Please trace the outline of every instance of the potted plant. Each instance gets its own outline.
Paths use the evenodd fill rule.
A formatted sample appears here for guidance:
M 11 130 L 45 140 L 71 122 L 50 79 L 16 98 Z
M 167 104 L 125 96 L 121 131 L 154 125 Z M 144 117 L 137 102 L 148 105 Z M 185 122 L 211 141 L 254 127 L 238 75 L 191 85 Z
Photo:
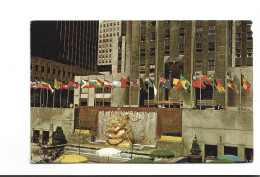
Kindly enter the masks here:
M 62 127 L 59 127 L 59 125 L 56 129 L 56 130 L 53 135 L 53 145 L 66 144 L 67 142 L 65 135 L 63 132 Z
M 190 148 L 191 155 L 189 155 L 188 160 L 189 163 L 201 163 L 202 161 L 202 156 L 200 155 L 201 151 L 198 139 L 197 140 L 196 134 L 193 140 L 191 150 Z

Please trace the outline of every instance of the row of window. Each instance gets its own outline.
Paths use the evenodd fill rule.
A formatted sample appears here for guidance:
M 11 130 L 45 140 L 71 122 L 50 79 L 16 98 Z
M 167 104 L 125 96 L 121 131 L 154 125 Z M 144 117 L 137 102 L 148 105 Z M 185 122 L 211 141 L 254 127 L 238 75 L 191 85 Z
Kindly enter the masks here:
M 61 71 L 60 69 L 56 70 L 55 68 L 52 68 L 52 74 L 54 74 L 55 76 L 57 70 L 57 72 L 58 76 L 62 75 L 63 77 L 67 75 L 66 74 L 70 77 L 71 76 L 71 72 Z M 41 66 L 41 68 L 39 68 L 39 65 L 35 65 L 35 71 L 42 71 L 40 72 L 44 73 L 46 68 L 44 67 L 46 66 Z M 50 74 L 51 72 L 51 70 L 48 66 L 47 68 L 47 74 Z M 75 73 L 72 73 L 72 77 L 76 76 L 75 75 Z M 31 71 L 32 69 L 32 64 L 31 66 Z
M 102 39 L 104 40 L 100 39 L 99 42 L 99 43 L 103 43 L 101 42 L 105 43 L 108 42 L 112 42 L 112 38 L 108 39 Z
M 215 60 L 209 60 L 208 63 L 208 71 L 214 71 L 215 69 Z M 195 64 L 195 71 L 202 71 L 202 61 L 196 61 Z
M 101 33 L 104 32 L 102 33 L 109 32 L 116 31 L 116 28 L 119 32 L 120 28 L 121 27 L 116 27 L 118 28 L 115 27 L 113 28 L 107 28 L 107 30 L 105 29 L 101 30 L 103 29 L 100 29 L 100 33 Z
M 107 57 L 111 58 L 111 54 L 102 54 L 104 55 L 99 55 L 99 58 L 109 58 Z
M 109 37 L 116 36 L 116 33 L 118 37 L 119 36 L 119 32 L 115 33 L 109 33 L 98 36 L 101 38 L 104 37 L 102 38 Z
M 100 24 L 100 28 L 101 28 L 104 27 L 102 28 L 115 26 L 117 25 L 120 25 L 120 22 L 109 22 L 111 23 L 104 24 Z
M 253 56 L 253 49 L 251 48 L 247 48 L 247 58 L 252 58 Z M 236 49 L 236 50 L 235 54 L 236 58 L 241 58 L 241 49 Z
M 110 42 L 109 46 L 107 42 L 105 45 L 105 43 L 102 44 L 104 45 L 99 44 L 99 48 L 102 48 L 103 45 L 103 49 L 104 48 L 107 47 L 112 47 L 112 45 Z
M 252 33 L 253 32 L 247 32 L 247 36 L 246 37 L 247 41 L 252 41 L 253 40 Z M 236 33 L 236 39 L 235 37 L 236 41 L 236 42 L 240 42 L 241 40 L 241 38 L 242 34 L 240 33 Z
M 99 59 L 99 63 L 111 63 L 111 57 L 110 59 L 106 58 L 105 60 L 104 57 L 101 61 L 101 59 Z
M 99 50 L 99 53 L 103 53 L 103 55 L 106 51 L 106 53 L 111 52 L 112 52 L 112 49 L 107 50 L 109 49 L 104 50 L 103 48 L 103 50 Z

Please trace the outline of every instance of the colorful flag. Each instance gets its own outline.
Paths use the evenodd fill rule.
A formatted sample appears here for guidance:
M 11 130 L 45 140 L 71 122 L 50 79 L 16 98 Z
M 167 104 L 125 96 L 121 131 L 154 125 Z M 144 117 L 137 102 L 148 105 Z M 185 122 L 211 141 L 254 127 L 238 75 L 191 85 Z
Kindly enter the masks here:
M 46 89 L 50 89 L 49 86 L 49 84 L 43 81 L 41 83 L 41 88 Z
M 61 83 L 55 79 L 54 84 L 54 88 L 58 90 L 61 89 Z
M 191 91 L 191 85 L 189 81 L 185 78 L 183 78 L 185 77 L 181 75 L 181 79 L 180 77 L 181 83 L 181 88 L 189 92 Z
M 89 88 L 95 88 L 97 85 L 97 80 L 95 78 L 94 80 L 90 80 L 89 83 Z
M 30 82 L 30 88 L 36 88 L 36 86 L 35 82 Z
M 220 93 L 225 93 L 225 90 L 219 79 L 216 78 L 215 73 L 214 76 L 214 80 L 215 80 L 214 84 L 215 84 L 217 89 L 219 92 Z
M 241 84 L 244 89 L 248 94 L 249 92 L 249 88 L 250 90 L 251 84 L 245 79 L 244 75 L 241 74 Z
M 205 89 L 206 87 L 204 83 L 200 81 L 202 80 L 198 77 L 194 75 L 192 75 L 192 86 L 199 88 Z
M 35 83 L 35 88 L 40 88 L 41 86 L 41 82 L 37 81 Z
M 49 88 L 48 88 L 51 92 L 52 94 L 54 91 L 54 89 L 52 89 L 50 84 L 48 84 Z
M 106 80 L 104 80 L 104 87 L 107 88 L 112 88 L 112 83 L 111 85 L 110 81 Z
M 77 88 L 81 85 L 78 83 L 73 81 L 69 81 L 69 88 Z
M 129 87 L 130 84 L 129 81 L 130 83 L 129 79 L 121 78 L 121 87 L 124 88 Z
M 65 85 L 61 84 L 61 89 L 68 89 L 69 88 L 68 85 Z
M 166 89 L 171 89 L 171 83 L 170 79 L 166 79 L 165 86 Z
M 181 83 L 179 79 L 175 79 L 174 77 L 173 82 L 173 87 L 178 91 L 182 90 L 181 89 Z
M 145 86 L 146 82 L 143 81 L 141 77 L 140 79 L 140 89 L 139 87 L 140 90 L 144 89 L 142 90 L 148 92 L 148 90 L 146 88 L 146 84 Z
M 166 79 L 165 79 L 161 77 L 159 79 L 159 87 L 161 88 L 165 88 Z
M 102 80 L 97 79 L 97 83 L 96 88 L 103 88 L 104 86 L 104 82 L 100 81 Z
M 213 87 L 213 85 L 211 81 L 205 76 L 202 74 L 202 82 L 203 80 L 205 84 L 210 85 Z
M 149 78 L 148 87 L 153 88 L 153 81 L 150 79 Z
M 234 79 L 233 81 L 233 77 L 232 79 L 227 73 L 227 86 L 233 90 L 237 92 L 236 93 L 240 94 L 239 93 L 239 92 L 236 85 L 235 84 Z
M 153 82 L 154 91 L 154 95 L 156 98 L 157 93 L 157 89 L 154 83 Z
M 130 78 L 130 87 L 140 88 L 138 87 L 140 87 L 140 83 L 139 79 L 134 78 Z
M 81 80 L 81 88 L 89 88 L 89 84 L 88 80 Z
M 113 88 L 121 88 L 121 81 L 119 80 L 113 80 Z

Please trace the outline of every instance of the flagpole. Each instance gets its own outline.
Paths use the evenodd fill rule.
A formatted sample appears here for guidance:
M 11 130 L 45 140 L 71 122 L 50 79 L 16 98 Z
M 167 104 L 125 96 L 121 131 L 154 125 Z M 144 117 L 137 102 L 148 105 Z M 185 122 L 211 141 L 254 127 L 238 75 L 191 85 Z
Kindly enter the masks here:
M 201 109 L 201 90 L 202 82 L 202 78 L 200 78 L 200 111 Z
M 42 78 L 41 80 L 41 84 L 40 97 L 40 108 L 41 106 L 41 101 L 42 89 Z
M 212 87 L 213 91 L 213 99 L 212 97 L 213 103 L 213 108 L 215 104 L 215 92 L 214 94 L 215 90 L 214 88 L 215 86 L 215 82 L 214 73 L 213 76 L 213 89 Z
M 191 107 L 192 109 L 193 103 L 192 102 L 194 101 L 193 96 L 193 87 L 192 82 L 193 82 L 192 78 L 193 72 L 191 74 L 191 94 L 190 99 Z M 197 98 L 196 100 L 196 108 L 197 106 Z
M 67 100 L 67 109 L 69 106 L 69 88 L 70 90 L 69 81 L 69 76 L 68 79 L 68 87 Z
M 150 82 L 150 78 L 148 76 L 148 109 L 149 107 L 149 96 L 150 84 L 149 86 Z
M 160 87 L 160 79 L 159 80 L 158 84 L 159 82 L 158 87 L 158 109 L 159 107 L 159 97 L 160 89 L 159 91 Z M 159 77 L 160 78 L 160 75 Z
M 46 109 L 48 106 L 48 88 L 46 92 L 47 92 L 46 105 Z M 49 78 L 47 81 L 47 84 L 49 84 L 48 81 L 49 83 Z M 47 75 L 47 77 L 48 77 L 48 76 Z
M 104 76 L 103 89 L 103 108 L 104 106 L 104 94 L 105 88 L 104 90 L 105 86 L 105 74 Z
M 97 82 L 96 85 L 96 86 L 94 90 L 95 91 L 94 96 L 94 106 L 97 106 L 96 99 L 96 94 Z M 97 81 L 97 75 L 96 77 L 96 81 Z
M 228 104 L 228 96 L 227 83 L 227 70 L 225 73 L 225 104 L 226 108 Z
M 61 107 L 61 99 L 62 91 L 63 89 L 61 87 L 60 92 L 60 109 Z M 63 84 L 62 83 L 62 85 L 63 85 Z
M 110 103 L 110 107 L 112 107 L 112 103 L 113 99 L 112 100 L 113 96 L 112 98 L 113 94 L 113 74 L 112 77 L 112 83 L 111 94 Z
M 34 108 L 35 106 L 35 95 L 36 89 L 36 85 L 35 83 L 34 94 Z
M 241 103 L 242 98 L 241 85 L 242 81 L 241 74 L 241 67 L 240 70 L 240 112 L 242 108 L 242 101 Z
M 180 105 L 180 109 L 181 107 L 181 83 L 180 84 L 180 99 L 179 97 Z M 180 74 L 180 77 L 179 80 L 180 78 L 179 82 L 182 82 L 181 81 L 182 71 Z
M 56 87 L 55 83 L 56 85 L 55 80 L 54 78 L 54 88 L 53 101 L 53 109 L 55 106 L 55 91 L 56 93 L 55 88 Z
M 129 104 L 129 108 L 131 104 L 131 88 L 132 90 L 131 83 L 131 76 L 130 78 L 130 92 L 129 97 L 130 95 Z
M 122 106 L 122 72 L 121 74 L 121 81 L 120 79 L 121 85 L 120 92 L 121 92 L 120 105 L 121 108 Z

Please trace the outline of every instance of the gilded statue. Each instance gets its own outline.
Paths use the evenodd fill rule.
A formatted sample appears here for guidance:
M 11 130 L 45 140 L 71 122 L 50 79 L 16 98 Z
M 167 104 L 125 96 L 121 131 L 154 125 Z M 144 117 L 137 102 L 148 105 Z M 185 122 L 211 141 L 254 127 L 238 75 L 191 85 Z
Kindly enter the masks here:
M 107 139 L 107 144 L 112 145 L 114 145 L 120 147 L 124 147 L 126 148 L 131 146 L 132 144 L 132 143 L 128 135 L 132 130 L 132 123 L 130 122 L 138 122 L 140 119 L 135 120 L 131 118 L 130 119 L 129 112 L 125 112 L 123 115 L 121 109 L 119 108 L 118 110 L 120 119 L 119 117 L 118 119 L 116 118 L 111 116 L 109 120 L 105 120 L 107 123 L 107 127 L 105 131 L 105 135 Z

